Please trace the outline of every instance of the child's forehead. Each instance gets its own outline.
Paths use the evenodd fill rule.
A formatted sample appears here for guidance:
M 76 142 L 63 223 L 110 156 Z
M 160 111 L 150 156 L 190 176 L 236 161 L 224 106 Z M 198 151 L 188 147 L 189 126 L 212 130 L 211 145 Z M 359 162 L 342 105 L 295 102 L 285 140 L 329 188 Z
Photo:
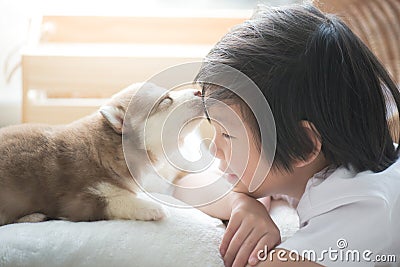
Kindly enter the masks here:
M 237 105 L 217 104 L 219 105 L 213 105 L 209 107 L 207 107 L 208 115 L 209 115 L 212 122 L 213 123 L 217 123 L 224 125 L 232 127 L 242 127 L 245 125 L 243 115 L 241 111 L 239 106 Z

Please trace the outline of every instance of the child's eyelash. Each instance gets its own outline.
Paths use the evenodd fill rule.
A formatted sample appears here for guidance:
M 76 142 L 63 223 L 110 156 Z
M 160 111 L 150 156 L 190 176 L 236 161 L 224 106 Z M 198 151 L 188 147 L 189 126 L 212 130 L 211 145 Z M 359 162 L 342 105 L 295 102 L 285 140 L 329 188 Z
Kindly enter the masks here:
M 226 133 L 222 133 L 222 136 L 225 138 L 229 139 L 234 138 L 234 137 L 227 134 Z

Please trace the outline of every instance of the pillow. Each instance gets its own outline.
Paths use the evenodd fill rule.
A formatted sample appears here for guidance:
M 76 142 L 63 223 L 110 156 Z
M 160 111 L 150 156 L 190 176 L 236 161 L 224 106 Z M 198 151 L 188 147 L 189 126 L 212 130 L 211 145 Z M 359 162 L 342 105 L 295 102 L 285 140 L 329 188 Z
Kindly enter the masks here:
M 38 223 L 23 223 L 7 225 L 0 227 L 0 266 L 28 266 L 32 267 L 53 266 L 153 266 L 185 266 L 198 267 L 213 266 L 224 266 L 218 250 L 225 228 L 221 220 L 213 218 L 194 208 L 176 208 L 164 205 L 169 214 L 167 218 L 157 222 L 129 221 L 68 222 L 64 221 L 49 221 Z M 179 204 L 179 201 L 167 196 L 162 197 L 172 199 L 167 202 L 174 201 Z

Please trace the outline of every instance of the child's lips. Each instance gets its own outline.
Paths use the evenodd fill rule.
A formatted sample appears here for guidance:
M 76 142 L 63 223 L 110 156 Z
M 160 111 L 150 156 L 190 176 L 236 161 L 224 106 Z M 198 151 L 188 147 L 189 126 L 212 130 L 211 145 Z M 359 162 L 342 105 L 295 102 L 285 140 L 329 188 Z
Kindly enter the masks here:
M 239 178 L 237 175 L 230 173 L 226 173 L 224 176 L 226 180 L 230 183 L 234 184 L 238 182 Z

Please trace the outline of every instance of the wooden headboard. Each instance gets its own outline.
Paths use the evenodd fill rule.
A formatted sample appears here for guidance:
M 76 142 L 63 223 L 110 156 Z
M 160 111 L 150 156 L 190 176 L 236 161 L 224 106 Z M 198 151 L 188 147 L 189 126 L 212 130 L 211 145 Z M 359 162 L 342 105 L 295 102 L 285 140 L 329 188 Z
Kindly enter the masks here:
M 156 16 L 139 15 L 130 17 L 118 16 L 41 16 L 32 20 L 29 39 L 29 43 L 22 53 L 23 102 L 22 121 L 55 124 L 67 123 L 93 112 L 110 96 L 132 83 L 145 81 L 166 68 L 186 62 L 201 61 L 211 48 L 231 27 L 242 22 L 252 14 L 249 10 L 241 12 L 222 12 L 217 16 L 210 15 L 188 14 Z
M 355 32 L 380 60 L 386 68 L 400 89 L 400 0 L 320 0 L 313 3 L 325 12 L 336 14 L 343 19 L 350 28 Z M 394 140 L 399 140 L 400 131 L 399 116 L 398 110 L 390 110 L 388 114 L 390 115 L 389 122 Z

